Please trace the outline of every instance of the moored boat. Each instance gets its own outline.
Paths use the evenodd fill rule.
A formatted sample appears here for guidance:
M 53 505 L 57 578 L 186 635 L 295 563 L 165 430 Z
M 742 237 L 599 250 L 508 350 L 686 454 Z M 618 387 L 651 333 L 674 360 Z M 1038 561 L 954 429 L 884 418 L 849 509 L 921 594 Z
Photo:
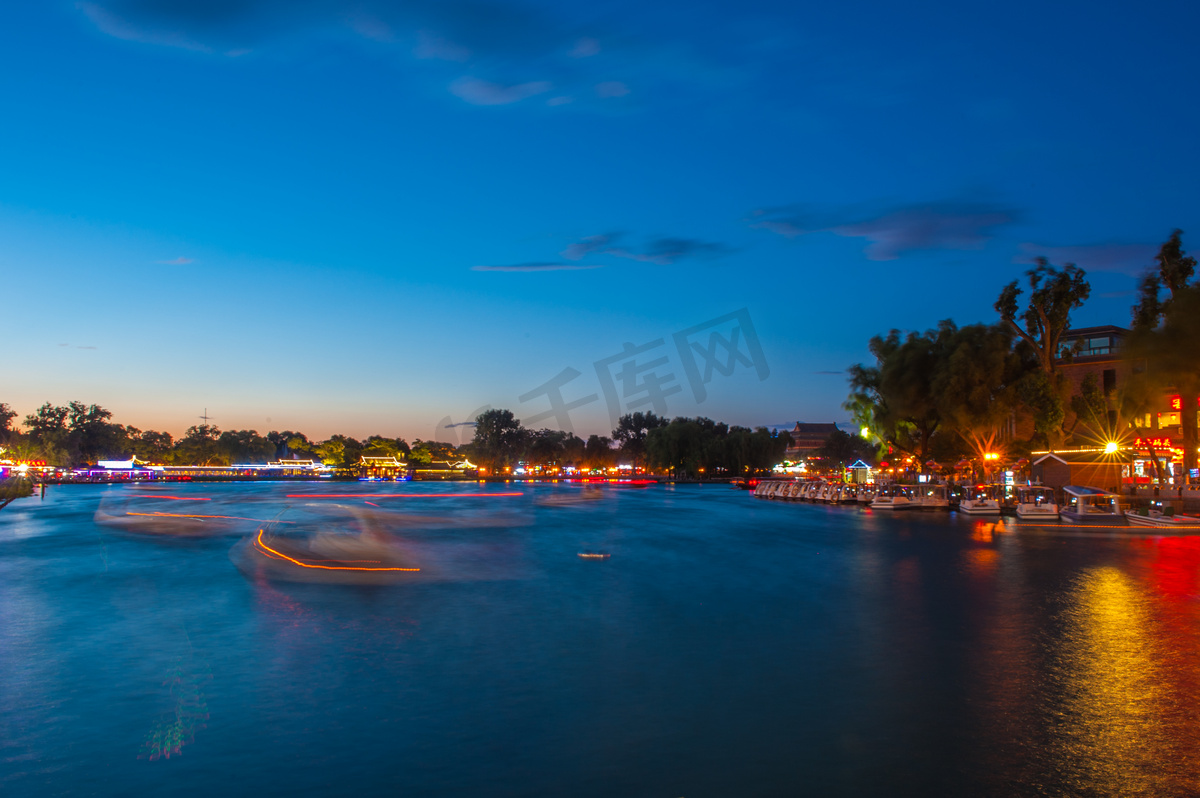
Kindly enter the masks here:
M 1059 509 L 1053 489 L 1041 486 L 1019 486 L 1016 491 L 1017 500 L 1015 512 L 1018 519 L 1024 521 L 1057 521 L 1059 517 Z
M 1069 485 L 1063 487 L 1064 501 L 1059 513 L 1061 519 L 1066 522 L 1075 523 L 1109 525 L 1123 525 L 1127 523 L 1120 504 L 1120 498 L 1115 494 L 1094 487 Z
M 912 496 L 908 486 L 898 485 L 889 485 L 879 488 L 873 500 L 869 506 L 874 510 L 897 510 L 908 509 L 912 503 Z
M 947 486 L 943 484 L 920 484 L 913 489 L 912 509 L 937 510 L 949 509 L 949 500 Z
M 965 490 L 963 497 L 959 504 L 959 512 L 971 515 L 1000 515 L 1000 497 L 995 485 L 979 485 L 977 486 L 968 486 Z
M 1160 509 L 1153 507 L 1125 510 L 1124 518 L 1130 525 L 1168 529 L 1182 529 L 1193 530 L 1191 534 L 1200 534 L 1200 517 L 1174 513 L 1173 508 Z

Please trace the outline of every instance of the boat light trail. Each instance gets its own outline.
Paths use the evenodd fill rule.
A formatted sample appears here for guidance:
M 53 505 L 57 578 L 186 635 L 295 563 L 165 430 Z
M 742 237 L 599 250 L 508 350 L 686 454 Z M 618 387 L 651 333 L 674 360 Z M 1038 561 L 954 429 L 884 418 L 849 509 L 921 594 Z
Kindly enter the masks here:
M 160 499 L 182 501 L 212 501 L 212 498 L 185 497 L 158 495 L 140 495 L 136 498 L 143 499 Z
M 135 516 L 158 517 L 183 518 L 205 518 L 239 520 L 246 520 L 258 522 L 277 523 L 291 524 L 296 522 L 288 521 L 274 521 L 270 519 L 260 519 L 220 515 L 190 514 L 181 514 L 158 512 L 151 512 L 147 513 L 137 512 L 127 512 L 126 515 Z
M 286 494 L 285 498 L 330 498 L 334 499 L 357 498 L 449 498 L 470 497 L 503 497 L 522 496 L 524 492 L 504 492 L 502 493 L 462 493 L 440 494 Z
M 286 560 L 304 568 L 328 570 L 363 571 L 375 572 L 380 571 L 391 571 L 418 572 L 421 568 L 380 567 L 376 568 L 343 566 L 330 566 L 309 564 L 288 556 L 270 547 L 261 540 L 265 530 L 260 529 L 255 540 L 255 545 L 281 559 Z

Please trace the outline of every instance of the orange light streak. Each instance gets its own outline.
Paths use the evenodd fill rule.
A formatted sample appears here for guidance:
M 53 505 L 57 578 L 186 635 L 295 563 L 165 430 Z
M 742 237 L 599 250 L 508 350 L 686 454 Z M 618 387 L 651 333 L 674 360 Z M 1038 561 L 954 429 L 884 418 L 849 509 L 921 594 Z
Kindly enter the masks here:
M 257 519 L 251 518 L 220 515 L 188 514 L 181 514 L 157 512 L 146 513 L 132 512 L 127 512 L 126 515 L 135 516 L 160 517 L 195 518 L 209 518 L 239 520 L 247 520 L 259 522 L 270 521 L 270 519 Z M 282 523 L 291 524 L 296 522 L 286 521 L 279 521 L 275 523 Z
M 356 498 L 448 498 L 471 497 L 501 497 L 522 496 L 524 492 L 500 492 L 498 493 L 461 493 L 439 494 L 286 494 L 285 498 L 331 498 L 335 499 Z
M 199 498 L 171 496 L 142 494 L 136 498 L 145 499 L 161 499 L 183 501 L 211 501 L 211 498 Z
M 364 503 L 372 506 L 379 507 L 381 506 L 373 502 L 367 501 L 364 502 Z
M 286 560 L 304 568 L 330 570 L 366 571 L 370 572 L 385 571 L 419 572 L 420 568 L 383 567 L 377 568 L 335 566 L 329 566 L 308 564 L 288 556 L 268 546 L 262 540 L 264 530 L 260 529 L 254 543 L 263 550 L 272 554 L 279 558 Z

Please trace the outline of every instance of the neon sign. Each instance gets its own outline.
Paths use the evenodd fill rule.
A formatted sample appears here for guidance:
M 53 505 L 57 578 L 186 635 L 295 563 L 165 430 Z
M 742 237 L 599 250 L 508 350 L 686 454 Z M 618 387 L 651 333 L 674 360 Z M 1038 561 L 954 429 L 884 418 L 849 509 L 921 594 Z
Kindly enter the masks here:
M 1151 438 L 1149 439 L 1137 438 L 1134 443 L 1135 447 L 1140 448 L 1174 448 L 1174 442 L 1169 438 Z

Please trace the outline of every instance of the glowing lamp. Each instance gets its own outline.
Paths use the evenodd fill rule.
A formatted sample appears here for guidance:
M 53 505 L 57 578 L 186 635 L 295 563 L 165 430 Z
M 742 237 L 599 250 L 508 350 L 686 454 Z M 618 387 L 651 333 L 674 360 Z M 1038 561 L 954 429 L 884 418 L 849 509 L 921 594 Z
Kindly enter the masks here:
M 868 438 L 870 431 L 867 426 L 863 426 L 860 430 L 860 435 L 864 438 Z
M 1119 448 L 1119 444 L 1114 441 L 1110 441 L 1106 443 L 1104 451 L 1107 454 L 1112 454 L 1117 452 Z

